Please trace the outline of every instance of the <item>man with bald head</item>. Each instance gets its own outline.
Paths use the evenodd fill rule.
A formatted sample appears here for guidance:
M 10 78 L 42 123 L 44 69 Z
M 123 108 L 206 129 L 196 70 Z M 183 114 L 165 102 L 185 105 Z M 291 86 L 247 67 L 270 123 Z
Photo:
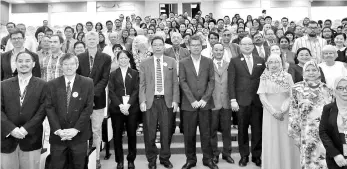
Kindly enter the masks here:
M 231 58 L 228 70 L 228 84 L 229 96 L 231 103 L 231 107 L 232 111 L 236 111 L 238 116 L 238 142 L 241 159 L 239 162 L 240 167 L 246 166 L 249 161 L 250 148 L 249 145 L 248 130 L 250 124 L 251 126 L 251 146 L 252 160 L 257 166 L 261 166 L 261 159 L 260 159 L 262 147 L 262 115 L 263 115 L 261 102 L 257 94 L 258 86 L 259 88 L 260 77 L 265 68 L 265 61 L 260 57 L 252 54 L 254 47 L 251 37 L 244 37 L 240 43 L 240 49 L 241 53 L 239 57 Z
M 222 158 L 229 163 L 234 163 L 234 161 L 231 157 L 231 119 L 230 102 L 228 92 L 228 73 L 227 69 L 228 69 L 229 62 L 223 59 L 224 53 L 224 47 L 221 43 L 217 43 L 213 46 L 212 53 L 214 66 L 215 82 L 215 87 L 212 95 L 214 102 L 215 106 L 212 110 L 211 131 L 211 143 L 213 154 L 213 161 L 218 164 L 219 158 L 218 139 L 217 135 L 218 127 L 220 126 L 222 134 L 223 147 L 222 154 Z

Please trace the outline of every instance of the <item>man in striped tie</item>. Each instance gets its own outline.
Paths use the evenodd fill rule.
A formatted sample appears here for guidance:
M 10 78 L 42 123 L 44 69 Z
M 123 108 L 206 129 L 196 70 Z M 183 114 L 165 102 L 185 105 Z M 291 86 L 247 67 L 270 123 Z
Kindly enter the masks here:
M 173 166 L 169 159 L 171 155 L 170 149 L 170 145 L 172 126 L 172 114 L 178 110 L 179 96 L 179 86 L 177 72 L 176 68 L 177 68 L 175 59 L 163 55 L 164 51 L 164 38 L 157 36 L 152 39 L 151 43 L 153 51 L 153 56 L 141 62 L 140 67 L 140 87 L 139 94 L 140 108 L 143 113 L 145 147 L 147 159 L 149 163 L 147 168 L 152 169 L 156 169 L 157 149 L 155 142 L 157 126 L 159 122 L 160 132 L 160 138 L 161 148 L 159 156 L 160 162 L 165 168 L 173 168 Z

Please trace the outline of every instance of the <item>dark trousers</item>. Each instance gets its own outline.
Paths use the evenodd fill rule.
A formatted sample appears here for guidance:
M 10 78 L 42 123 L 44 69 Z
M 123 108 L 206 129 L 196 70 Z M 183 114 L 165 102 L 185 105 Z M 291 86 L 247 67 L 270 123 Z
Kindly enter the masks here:
M 156 137 L 157 125 L 159 122 L 160 134 L 160 138 L 161 148 L 159 156 L 160 161 L 168 161 L 171 156 L 170 145 L 171 138 L 172 132 L 172 124 L 173 109 L 167 107 L 165 101 L 164 97 L 159 98 L 155 97 L 153 101 L 152 107 L 144 113 L 143 112 L 144 133 L 145 149 L 148 162 L 155 162 L 157 158 L 158 152 L 157 145 L 156 147 L 155 141 Z
M 184 138 L 185 150 L 185 154 L 187 158 L 187 162 L 194 163 L 198 162 L 197 161 L 196 152 L 196 135 L 197 125 L 199 125 L 200 137 L 201 143 L 201 147 L 203 154 L 203 162 L 208 163 L 212 158 L 212 149 L 210 139 L 210 131 L 211 115 L 211 111 L 209 110 L 198 110 L 196 111 L 183 111 L 184 127 Z
M 51 151 L 50 149 L 51 157 L 51 162 L 50 169 L 84 169 L 86 164 L 87 148 L 87 141 L 85 141 L 85 142 L 73 145 L 65 145 L 51 144 Z
M 232 119 L 232 125 L 238 125 L 238 113 L 234 111 L 232 111 L 232 117 L 233 121 Z
M 250 124 L 251 126 L 251 148 L 252 158 L 260 158 L 261 154 L 262 146 L 262 123 L 263 111 L 262 107 L 258 106 L 255 106 L 252 102 L 250 105 L 246 106 L 240 106 L 238 113 L 238 138 L 239 150 L 241 157 L 248 157 L 250 153 L 249 143 L 249 139 L 248 130 Z
M 127 160 L 130 162 L 134 162 L 136 155 L 137 152 L 136 147 L 137 140 L 136 139 L 137 119 L 137 115 L 138 111 L 133 111 L 135 112 L 129 112 L 129 115 L 127 116 L 121 113 L 122 112 L 116 113 L 112 113 L 110 114 L 112 122 L 113 132 L 114 138 L 115 158 L 115 159 L 117 163 L 124 162 L 123 146 L 122 135 L 124 130 L 126 129 L 127 133 L 128 143 L 128 151 Z M 126 128 L 123 127 L 125 126 Z
M 215 156 L 219 156 L 220 153 L 218 147 L 218 140 L 217 133 L 219 126 L 220 126 L 222 134 L 223 148 L 222 155 L 225 156 L 230 156 L 231 154 L 231 110 L 222 108 L 222 109 L 212 111 L 211 130 L 211 142 L 213 154 Z

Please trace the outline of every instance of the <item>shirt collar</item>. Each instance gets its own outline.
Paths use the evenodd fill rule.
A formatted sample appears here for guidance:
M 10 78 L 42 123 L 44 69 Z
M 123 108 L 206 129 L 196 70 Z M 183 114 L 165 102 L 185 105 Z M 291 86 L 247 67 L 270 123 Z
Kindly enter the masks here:
M 162 55 L 158 58 L 158 57 L 153 55 L 155 62 L 157 59 L 160 59 L 160 61 L 163 61 L 163 55 Z
M 342 49 L 338 49 L 338 51 L 343 51 L 347 48 L 345 47 L 340 48 Z
M 18 78 L 19 82 L 22 82 L 26 81 L 28 83 L 32 76 L 32 74 L 31 74 L 27 77 L 24 78 L 21 74 L 18 74 Z
M 213 59 L 213 61 L 217 66 L 218 64 L 218 62 L 221 62 L 221 66 L 222 66 L 224 61 L 223 60 L 222 58 L 220 61 L 215 60 L 217 59 Z
M 192 60 L 196 62 L 200 62 L 201 58 L 201 54 L 200 57 L 197 59 L 196 59 L 192 56 L 191 55 Z
M 71 79 L 73 80 L 70 80 L 71 83 L 70 84 L 71 89 L 74 83 L 74 81 L 76 77 L 76 75 L 73 75 L 75 76 Z M 68 87 L 68 83 L 69 81 L 64 75 L 66 87 L 67 85 Z

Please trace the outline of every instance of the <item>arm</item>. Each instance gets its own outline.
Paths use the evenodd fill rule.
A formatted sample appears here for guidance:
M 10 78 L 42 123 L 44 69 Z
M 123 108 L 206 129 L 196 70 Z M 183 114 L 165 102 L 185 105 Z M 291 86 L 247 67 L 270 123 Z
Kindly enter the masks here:
M 104 55 L 105 60 L 105 64 L 102 67 L 102 76 L 100 80 L 95 84 L 94 91 L 96 96 L 100 96 L 101 94 L 105 89 L 109 80 L 110 69 L 111 63 L 111 58 L 110 56 L 106 54 L 101 54 Z
M 177 68 L 176 61 L 174 60 L 172 60 L 173 66 L 173 102 L 179 103 L 180 101 L 179 83 L 178 81 Z
M 139 90 L 139 102 L 140 104 L 144 102 L 146 102 L 146 81 L 145 68 L 143 62 L 140 65 L 140 69 L 139 73 L 140 75 Z
M 260 100 L 262 103 L 263 107 L 267 109 L 273 116 L 276 114 L 276 110 L 275 109 L 267 99 L 266 94 L 264 93 L 260 93 L 259 96 Z
M 283 113 L 287 112 L 287 109 L 288 111 L 290 105 L 291 99 L 292 93 L 291 95 L 291 91 L 289 88 L 289 97 L 285 100 L 284 101 L 282 104 L 281 108 L 281 112 Z M 289 84 L 291 88 L 294 84 L 293 80 L 292 79 L 291 75 L 287 74 L 287 77 L 286 78 L 289 83 Z
M 205 100 L 203 101 L 208 102 L 212 95 L 215 85 L 215 81 L 214 68 L 213 61 L 211 60 L 209 60 L 209 70 L 208 74 L 209 72 L 208 80 L 209 80 L 206 92 L 205 93 L 201 99 L 201 100 Z
M 335 147 L 333 142 L 328 133 L 329 132 L 327 129 L 327 128 L 329 124 L 329 119 L 330 109 L 328 105 L 324 106 L 321 118 L 321 121 L 319 127 L 319 135 L 322 142 L 326 150 L 326 154 L 327 156 L 332 158 L 340 154 L 341 154 L 339 150 Z
M 4 86 L 1 86 L 1 137 L 7 137 L 17 126 L 10 121 L 7 117 L 6 113 L 5 112 L 4 98 L 4 94 L 3 90 Z M 0 84 L 3 85 L 3 84 L 4 83 Z
M 51 88 L 51 86 L 54 87 L 52 83 L 48 83 L 46 90 L 47 89 L 45 93 L 46 93 L 46 98 L 45 103 L 46 107 L 45 108 L 47 115 L 47 116 L 51 130 L 52 131 L 54 132 L 62 128 L 60 124 L 58 115 L 56 113 L 53 101 L 53 99 L 57 99 L 56 98 L 52 98 L 53 92 Z
M 136 71 L 133 75 L 135 76 L 133 76 L 134 80 L 133 82 L 134 84 L 134 88 L 130 96 L 130 98 L 128 102 L 128 104 L 133 105 L 134 105 L 137 100 L 139 92 L 139 79 L 138 74 Z
M 196 101 L 197 101 L 194 96 L 187 82 L 187 78 L 190 78 L 186 76 L 186 72 L 184 64 L 183 64 L 181 60 L 179 63 L 180 64 L 179 69 L 179 74 L 180 80 L 179 82 L 182 90 L 187 97 L 190 103 L 192 103 Z
M 88 97 L 84 106 L 84 108 L 80 114 L 80 116 L 76 123 L 75 124 L 74 128 L 78 130 L 78 131 L 82 131 L 85 127 L 86 123 L 89 123 L 90 117 L 93 111 L 94 97 L 93 92 L 94 94 L 94 89 L 92 80 L 89 80 L 87 84 L 89 88 L 88 87 L 88 92 L 87 97 Z
M 228 87 L 229 95 L 229 99 L 232 100 L 236 100 L 235 85 L 235 67 L 233 59 L 231 59 L 229 64 L 228 71 L 228 83 L 229 89 Z
M 116 95 L 115 91 L 116 89 L 114 84 L 115 82 L 115 72 L 113 72 L 112 74 L 111 72 L 110 79 L 108 85 L 109 93 L 109 97 L 112 103 L 115 105 L 120 106 L 118 105 L 122 104 L 121 102 Z

